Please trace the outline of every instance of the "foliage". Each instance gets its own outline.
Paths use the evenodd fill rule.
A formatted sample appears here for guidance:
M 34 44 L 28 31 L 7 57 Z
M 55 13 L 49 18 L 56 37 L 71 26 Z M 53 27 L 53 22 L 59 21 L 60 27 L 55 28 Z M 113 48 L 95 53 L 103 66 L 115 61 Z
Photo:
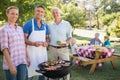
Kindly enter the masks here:
M 117 25 L 115 31 L 117 37 L 120 37 L 120 15 L 117 19 Z
M 105 9 L 104 9 L 107 14 L 109 14 L 113 13 L 118 12 L 120 11 L 120 0 L 118 3 L 117 0 L 108 0 L 105 6 Z
M 113 17 L 108 17 L 110 18 L 108 22 L 106 20 L 106 24 L 110 24 L 106 26 L 108 26 L 106 30 L 107 34 L 111 36 L 115 36 L 120 37 L 119 35 L 120 33 L 120 24 L 119 26 L 120 22 L 120 18 L 119 20 L 120 14 L 120 13 L 116 13 L 115 15 L 114 13 L 114 17 L 112 16 Z M 108 15 L 111 16 L 113 14 L 109 15 L 111 14 Z
M 112 21 L 116 18 L 113 17 L 117 15 L 114 15 L 114 14 L 119 12 L 120 10 L 120 1 L 118 0 L 105 0 L 107 1 L 104 0 L 93 0 L 96 1 L 96 2 L 94 2 L 93 1 L 94 5 L 91 6 L 94 6 L 95 11 L 94 11 L 93 15 L 96 15 L 92 17 L 93 19 L 94 21 L 95 19 L 95 23 L 97 26 L 97 28 L 101 27 L 101 28 L 106 25 L 109 26 L 107 25 L 111 25 Z M 98 3 L 98 4 L 95 3 L 97 3 L 97 1 L 99 2 Z M 104 15 L 104 19 L 103 17 Z
M 63 15 L 65 20 L 68 20 L 72 25 L 73 26 L 75 27 L 84 26 L 85 22 L 84 18 L 83 17 L 83 13 L 73 4 L 65 4 L 65 0 L 41 0 L 35 1 L 37 0 L 14 0 L 13 2 L 6 0 L 4 0 L 4 2 L 3 0 L 1 4 L 0 2 L 0 21 L 6 21 L 7 19 L 5 12 L 5 10 L 6 10 L 8 6 L 13 6 L 13 5 L 18 7 L 20 12 L 18 22 L 21 26 L 27 21 L 32 18 L 33 18 L 34 14 L 34 7 L 39 4 L 46 6 L 45 7 L 45 17 L 42 19 L 49 23 L 52 19 L 53 21 L 53 18 L 51 12 L 51 8 L 54 6 L 56 6 L 63 10 L 63 11 L 65 14 Z M 1 6 L 6 6 L 4 7 Z
M 39 4 L 44 5 L 45 9 L 45 15 L 43 19 L 44 20 L 48 23 L 52 21 L 53 19 L 51 12 L 51 8 L 54 6 L 56 6 L 60 8 L 60 10 L 61 8 L 64 14 L 63 15 L 63 19 L 64 19 L 70 22 L 74 28 L 82 27 L 86 27 L 85 20 L 89 20 L 89 15 L 87 9 L 86 11 L 85 5 L 87 5 L 87 0 L 82 0 L 84 1 L 82 5 L 85 6 L 83 7 L 82 8 L 78 6 L 79 1 L 77 0 L 0 0 L 1 1 L 0 6 L 0 25 L 7 20 L 6 14 L 5 13 L 8 6 L 15 6 L 19 7 L 20 12 L 18 22 L 20 26 L 21 24 L 21 26 L 27 21 L 32 18 L 33 18 L 34 14 L 34 7 Z M 92 18 L 92 24 L 94 20 L 95 23 L 92 25 L 96 25 L 99 28 L 100 25 L 106 26 L 104 25 L 110 26 L 116 18 L 117 17 L 116 12 L 117 14 L 120 10 L 120 0 L 117 4 L 116 1 L 117 0 L 109 0 L 103 1 L 105 0 L 100 0 L 100 1 L 99 5 L 96 5 L 97 0 L 92 0 L 94 4 L 92 5 L 94 8 L 92 15 L 93 15 Z M 108 6 L 111 6 L 111 8 L 107 9 Z M 80 4 L 81 6 L 81 3 Z
M 50 9 L 52 7 L 49 7 L 53 5 L 49 2 L 53 0 L 46 1 L 48 0 L 36 0 L 38 1 L 34 0 L 14 0 L 12 3 L 12 0 L 5 0 L 1 2 L 0 5 L 0 14 L 1 18 L 0 16 L 0 21 L 6 21 L 7 20 L 6 13 L 5 14 L 7 7 L 12 6 L 17 6 L 19 9 L 19 17 L 18 22 L 21 26 L 27 21 L 32 18 L 33 18 L 34 14 L 34 10 L 35 6 L 39 5 L 43 5 L 44 6 L 46 10 L 45 9 L 46 12 L 44 13 L 48 14 L 44 16 L 46 17 L 42 20 L 46 20 L 47 19 L 48 21 L 49 17 L 51 20 L 51 18 L 50 14 L 51 16 Z M 49 15 L 50 17 L 46 16 Z
M 118 17 L 120 15 L 117 13 L 113 13 L 111 14 L 107 14 L 102 17 L 101 16 L 101 20 L 104 26 L 105 25 L 110 26 L 114 19 Z
M 103 16 L 101 17 L 101 21 L 103 26 L 107 26 L 106 33 L 111 36 L 115 36 L 120 37 L 120 31 L 119 22 L 120 20 L 118 19 L 120 15 L 120 11 L 119 13 L 120 9 L 119 6 L 120 8 L 120 1 L 119 0 L 117 1 L 119 2 L 115 2 L 118 0 L 109 0 L 106 1 L 102 0 L 102 4 L 104 5 L 103 11 L 104 10 Z
M 82 16 L 84 16 L 82 11 L 72 3 L 71 3 L 64 5 L 62 8 L 64 14 L 63 17 L 64 19 L 70 22 L 73 27 L 73 28 L 84 27 L 85 25 L 85 18 Z
M 116 36 L 115 31 L 115 26 L 116 28 L 115 24 L 112 26 L 107 26 L 106 31 L 107 35 L 114 37 L 113 36 L 115 37 Z M 116 23 L 116 20 L 114 20 L 113 23 Z

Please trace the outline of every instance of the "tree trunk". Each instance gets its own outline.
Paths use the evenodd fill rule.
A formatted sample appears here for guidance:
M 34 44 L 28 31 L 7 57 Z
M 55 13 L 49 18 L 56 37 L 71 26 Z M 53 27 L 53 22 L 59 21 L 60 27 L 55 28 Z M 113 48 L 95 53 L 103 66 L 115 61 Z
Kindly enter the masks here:
M 99 24 L 99 19 L 98 14 L 96 15 L 97 21 L 97 29 L 100 29 Z

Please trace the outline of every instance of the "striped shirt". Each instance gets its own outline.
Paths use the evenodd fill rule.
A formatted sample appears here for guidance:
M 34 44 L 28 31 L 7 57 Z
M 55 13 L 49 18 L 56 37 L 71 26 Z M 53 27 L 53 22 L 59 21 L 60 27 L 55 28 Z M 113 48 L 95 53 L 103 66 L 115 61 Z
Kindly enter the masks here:
M 2 28 L 0 31 L 0 39 L 1 49 L 3 52 L 3 49 L 7 48 L 9 52 L 10 58 L 12 62 L 15 67 L 21 64 L 27 64 L 26 54 L 25 47 L 24 35 L 23 31 L 21 27 L 17 26 L 17 28 L 15 29 L 12 27 L 11 26 L 9 23 L 6 23 Z M 4 56 L 3 63 L 3 69 L 5 70 L 9 69 L 9 66 Z

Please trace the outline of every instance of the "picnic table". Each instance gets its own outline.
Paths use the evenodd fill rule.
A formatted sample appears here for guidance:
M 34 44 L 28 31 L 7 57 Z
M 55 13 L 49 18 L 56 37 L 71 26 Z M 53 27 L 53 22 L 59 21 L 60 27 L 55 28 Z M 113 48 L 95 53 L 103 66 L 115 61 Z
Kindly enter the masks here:
M 115 65 L 115 60 L 120 60 L 120 55 L 114 55 L 115 51 L 115 49 L 110 49 L 102 47 L 98 49 L 97 47 L 97 49 L 92 47 L 93 46 L 88 45 L 86 46 L 84 46 L 78 47 L 77 51 L 77 55 L 79 56 L 74 56 L 73 55 L 74 59 L 79 60 L 81 65 L 86 66 L 90 64 L 92 64 L 91 68 L 90 69 L 89 74 L 93 74 L 97 66 L 97 64 L 106 62 L 110 61 L 113 67 L 113 69 L 116 69 L 117 67 L 116 63 Z M 102 55 L 102 59 L 101 57 Z M 93 56 L 95 57 L 92 57 Z

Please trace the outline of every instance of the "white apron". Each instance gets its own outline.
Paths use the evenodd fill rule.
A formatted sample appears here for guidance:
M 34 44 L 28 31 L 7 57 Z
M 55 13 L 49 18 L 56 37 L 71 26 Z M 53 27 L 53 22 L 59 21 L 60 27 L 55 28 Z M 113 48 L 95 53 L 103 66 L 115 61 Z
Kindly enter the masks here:
M 46 47 L 40 46 L 41 47 L 29 46 L 28 44 L 27 48 L 30 59 L 30 66 L 28 68 L 28 77 L 31 77 L 37 75 L 41 75 L 41 74 L 36 72 L 35 70 L 38 69 L 38 64 L 42 63 L 43 62 L 47 61 L 47 51 Z M 45 42 L 46 40 L 46 29 L 44 25 L 44 30 L 36 31 L 34 29 L 34 19 L 32 19 L 32 32 L 29 37 L 28 40 L 32 41 L 33 42 L 37 41 L 41 41 Z

